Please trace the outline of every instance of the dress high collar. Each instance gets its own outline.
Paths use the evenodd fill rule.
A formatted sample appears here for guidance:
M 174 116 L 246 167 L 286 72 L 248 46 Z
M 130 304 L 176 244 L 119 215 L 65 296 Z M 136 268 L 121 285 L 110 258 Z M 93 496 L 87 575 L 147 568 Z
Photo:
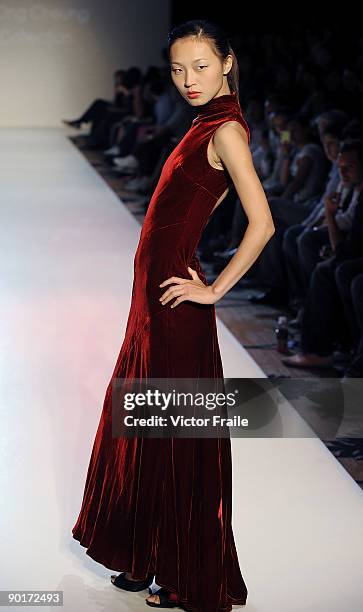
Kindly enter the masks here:
M 193 123 L 203 119 L 212 118 L 215 116 L 220 116 L 221 113 L 231 112 L 229 111 L 233 110 L 238 110 L 240 113 L 240 108 L 238 98 L 236 91 L 229 94 L 224 94 L 213 98 L 206 103 L 197 107 L 198 113 L 197 117 L 193 121 Z

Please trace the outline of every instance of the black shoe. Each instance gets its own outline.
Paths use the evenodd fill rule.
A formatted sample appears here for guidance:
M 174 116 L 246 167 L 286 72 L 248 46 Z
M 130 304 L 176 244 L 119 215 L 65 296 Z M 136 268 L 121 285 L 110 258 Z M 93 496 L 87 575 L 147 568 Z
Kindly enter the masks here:
M 125 572 L 121 572 L 118 576 L 112 575 L 111 580 L 112 584 L 118 588 L 128 591 L 136 592 L 144 590 L 148 588 L 153 581 L 154 575 L 150 573 L 147 578 L 143 580 L 139 581 L 130 580 L 125 578 Z
M 286 291 L 276 288 L 272 288 L 258 296 L 254 295 L 249 296 L 248 299 L 251 303 L 259 304 L 263 304 L 275 306 L 286 306 L 288 302 L 288 295 Z
M 62 119 L 62 122 L 67 125 L 75 128 L 80 129 L 82 122 L 78 120 L 68 120 Z
M 171 608 L 182 607 L 179 601 L 169 600 L 170 591 L 162 587 L 153 593 L 150 594 L 159 595 L 159 602 L 161 603 L 150 602 L 146 600 L 146 604 L 152 607 Z

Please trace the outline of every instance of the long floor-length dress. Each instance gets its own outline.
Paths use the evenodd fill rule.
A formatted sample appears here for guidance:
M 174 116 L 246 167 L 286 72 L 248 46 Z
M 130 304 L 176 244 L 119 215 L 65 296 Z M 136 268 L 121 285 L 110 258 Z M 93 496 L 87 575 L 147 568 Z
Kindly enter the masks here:
M 205 285 L 207 281 L 195 253 L 202 232 L 217 202 L 231 183 L 227 170 L 212 168 L 207 159 L 207 146 L 216 128 L 226 121 L 238 121 L 244 126 L 250 142 L 250 132 L 240 109 L 236 92 L 219 96 L 200 106 L 190 128 L 166 160 L 146 214 L 134 260 L 134 275 L 131 304 L 124 340 L 105 396 L 103 408 L 91 455 L 80 513 L 72 532 L 90 557 L 112 570 L 132 572 L 133 578 L 142 580 L 153 572 L 157 584 L 177 593 L 185 609 L 197 612 L 228 612 L 234 605 L 246 603 L 247 589 L 240 570 L 232 528 L 232 470 L 230 438 L 136 438 L 112 437 L 111 418 L 112 382 L 114 378 L 224 378 L 217 336 L 215 305 L 185 301 L 170 309 L 172 301 L 163 306 L 159 299 L 167 287 L 160 288 L 159 283 L 173 276 L 191 279 L 187 266 L 195 269 Z

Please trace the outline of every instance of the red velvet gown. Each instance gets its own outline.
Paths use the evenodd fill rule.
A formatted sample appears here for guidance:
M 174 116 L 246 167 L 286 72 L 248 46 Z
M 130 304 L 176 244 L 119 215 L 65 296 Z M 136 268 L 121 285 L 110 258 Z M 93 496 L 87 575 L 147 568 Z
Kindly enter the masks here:
M 248 126 L 241 112 L 236 93 L 219 96 L 198 107 L 198 114 L 188 131 L 167 158 L 147 211 L 134 260 L 134 275 L 131 304 L 124 340 L 105 396 L 103 408 L 91 455 L 80 513 L 72 532 L 90 557 L 112 570 L 132 572 L 133 578 L 141 580 L 153 572 L 157 584 L 177 593 L 185 609 L 197 612 L 228 612 L 234 605 L 246 603 L 247 589 L 240 570 L 231 523 L 232 515 L 232 472 L 230 438 L 112 438 L 111 423 L 112 381 L 114 377 L 129 378 L 224 378 L 217 336 L 215 306 L 185 301 L 170 309 L 172 301 L 163 306 L 158 299 L 166 289 L 158 286 L 171 275 L 191 279 L 187 266 L 195 269 L 206 285 L 207 281 L 195 253 L 202 232 L 217 201 L 231 182 L 227 171 L 214 169 L 207 160 L 207 146 L 216 128 L 226 121 L 236 121 L 242 124 L 250 138 Z

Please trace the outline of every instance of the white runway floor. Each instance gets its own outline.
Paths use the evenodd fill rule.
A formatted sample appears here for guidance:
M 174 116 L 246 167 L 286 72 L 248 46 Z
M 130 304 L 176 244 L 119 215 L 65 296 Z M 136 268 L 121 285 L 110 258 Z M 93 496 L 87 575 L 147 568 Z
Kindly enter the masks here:
M 132 288 L 133 258 L 141 227 L 106 184 L 69 141 L 63 129 L 1 129 L 0 133 L 1 223 L 1 275 L 1 543 L 0 589 L 5 590 L 63 590 L 66 612 L 135 612 L 149 609 L 144 602 L 147 592 L 133 594 L 120 591 L 110 584 L 111 571 L 92 560 L 70 534 L 80 508 L 86 471 L 107 385 L 123 339 Z M 363 612 L 363 492 L 317 438 L 307 438 L 233 439 L 233 525 L 241 569 L 250 593 L 247 606 L 237 608 L 251 612 Z M 264 377 L 263 373 L 219 320 L 219 338 L 226 377 Z M 305 426 L 292 408 L 282 406 L 278 417 L 286 432 Z

